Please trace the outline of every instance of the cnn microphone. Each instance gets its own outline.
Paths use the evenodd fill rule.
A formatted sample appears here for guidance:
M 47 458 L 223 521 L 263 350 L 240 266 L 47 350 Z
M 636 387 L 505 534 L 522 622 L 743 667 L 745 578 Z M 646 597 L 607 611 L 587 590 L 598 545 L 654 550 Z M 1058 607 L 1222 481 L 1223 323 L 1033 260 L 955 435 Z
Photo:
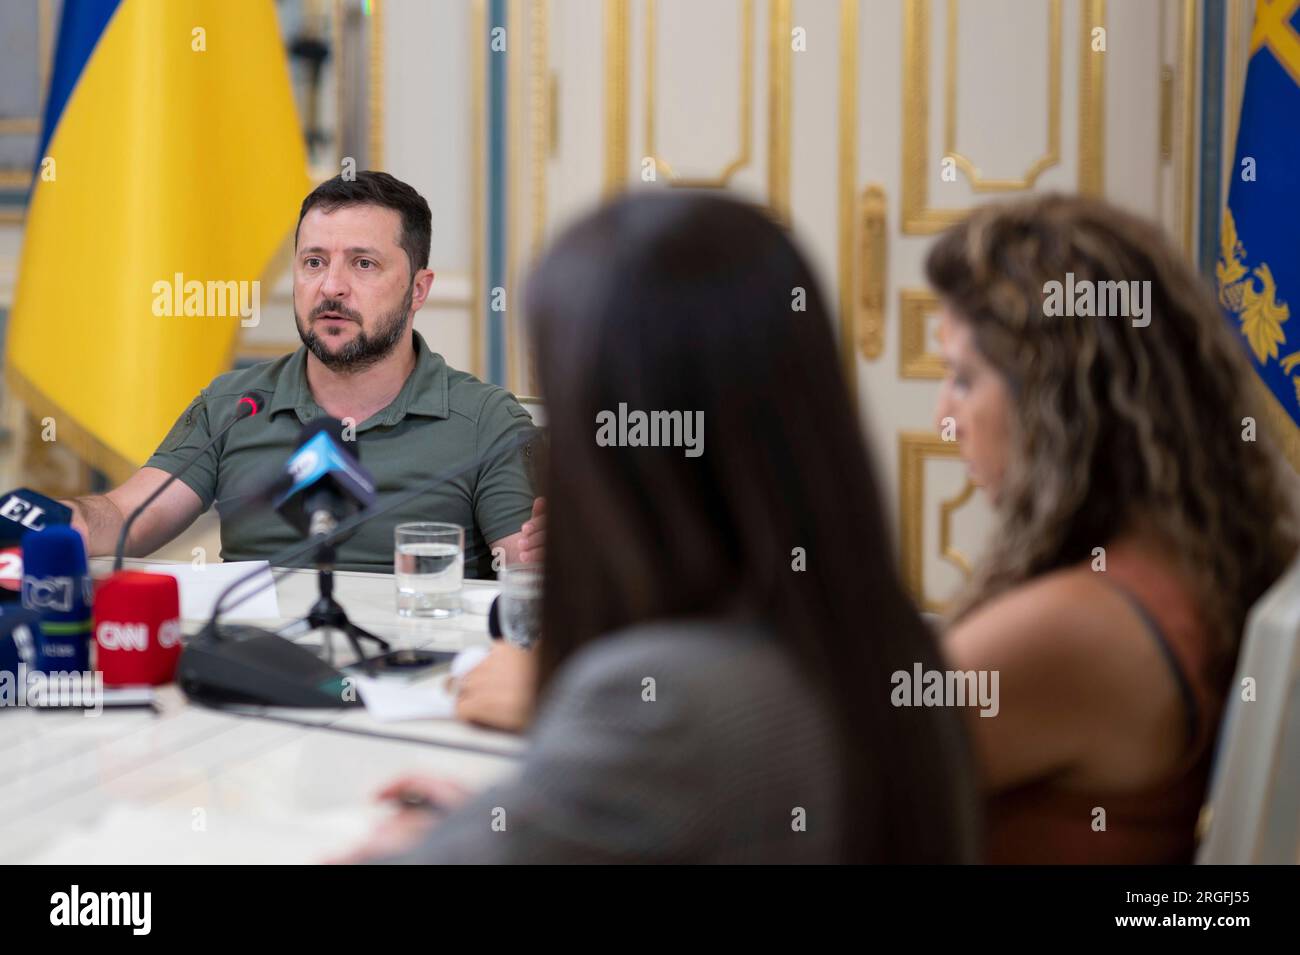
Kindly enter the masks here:
M 96 592 L 93 618 L 96 649 L 96 669 L 102 672 L 105 686 L 161 685 L 172 681 L 181 652 L 181 630 L 179 588 L 175 576 L 137 571 L 123 571 L 112 575 Z
M 204 445 L 197 450 L 129 515 L 123 524 L 118 537 L 113 568 L 114 572 L 121 571 L 126 544 L 130 529 L 139 516 L 158 499 L 165 490 L 182 475 L 204 454 L 238 421 L 255 415 L 263 409 L 265 402 L 260 394 L 250 391 L 241 395 L 236 404 L 235 413 Z
M 344 442 L 342 421 L 324 417 L 305 427 L 298 447 L 285 467 L 292 484 L 273 501 L 274 509 L 300 533 L 312 537 L 330 533 L 340 522 L 371 506 L 375 502 L 376 492 L 373 476 L 360 465 L 354 443 Z
M 22 551 L 24 570 L 22 586 L 22 606 L 39 614 L 36 668 L 45 672 L 70 671 L 89 672 L 89 643 L 92 619 L 93 583 L 89 575 L 84 541 L 80 533 L 69 525 L 47 527 L 42 533 L 30 532 L 23 538 Z
M 72 512 L 70 508 L 48 497 L 26 488 L 19 488 L 5 494 L 0 503 L 0 601 L 18 601 L 22 580 L 21 539 L 26 533 L 44 531 L 46 527 L 71 524 Z

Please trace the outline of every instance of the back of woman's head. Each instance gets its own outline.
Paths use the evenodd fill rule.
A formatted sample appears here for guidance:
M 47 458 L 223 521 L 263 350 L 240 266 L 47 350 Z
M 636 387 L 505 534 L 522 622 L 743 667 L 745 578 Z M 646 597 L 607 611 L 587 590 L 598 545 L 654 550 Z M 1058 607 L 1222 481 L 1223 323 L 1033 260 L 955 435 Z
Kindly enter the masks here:
M 846 780 L 846 850 L 852 857 L 935 859 L 956 857 L 968 830 L 954 807 L 966 793 L 962 746 L 952 746 L 958 717 L 950 711 L 893 709 L 889 701 L 892 672 L 939 665 L 934 642 L 901 590 L 875 481 L 841 375 L 825 302 L 810 269 L 783 230 L 756 208 L 712 195 L 658 194 L 620 199 L 575 224 L 552 246 L 529 279 L 526 302 L 550 434 L 546 489 L 549 514 L 541 655 L 541 685 L 581 646 L 625 626 L 655 619 L 720 616 L 737 610 L 759 615 L 826 705 L 840 728 Z M 648 416 L 641 437 L 621 427 L 638 413 Z M 682 426 L 661 434 L 654 421 Z M 668 446 L 648 445 L 652 432 Z
M 1136 524 L 1155 534 L 1194 579 L 1219 641 L 1220 660 L 1231 659 L 1248 607 L 1282 571 L 1296 547 L 1291 507 L 1278 457 L 1264 438 L 1254 441 L 1244 419 L 1258 413 L 1248 391 L 1250 370 L 1209 288 L 1158 227 L 1098 200 L 1049 194 L 980 208 L 939 238 L 926 261 L 929 280 L 956 318 L 970 324 L 976 351 L 1001 374 L 1011 397 L 1011 450 L 996 507 L 1001 521 L 986 556 L 956 608 L 958 616 L 1034 575 L 1082 560 Z

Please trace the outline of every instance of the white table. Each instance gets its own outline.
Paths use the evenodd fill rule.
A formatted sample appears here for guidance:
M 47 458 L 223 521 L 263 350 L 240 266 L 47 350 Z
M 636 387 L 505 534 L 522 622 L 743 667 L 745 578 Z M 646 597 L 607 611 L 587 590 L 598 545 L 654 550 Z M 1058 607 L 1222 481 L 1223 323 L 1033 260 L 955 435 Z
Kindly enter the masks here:
M 478 789 L 514 771 L 523 740 L 441 719 L 379 724 L 359 708 L 341 710 L 255 709 L 256 715 L 235 715 L 190 704 L 174 685 L 161 689 L 159 713 L 105 710 L 101 716 L 11 708 L 0 710 L 0 862 L 84 863 L 143 862 L 314 862 L 347 849 L 390 809 L 373 802 L 377 789 L 397 776 L 413 772 L 441 775 Z M 485 617 L 467 613 L 444 621 L 400 619 L 396 614 L 392 576 L 337 571 L 334 594 L 354 622 L 400 647 L 455 649 L 488 642 Z M 293 569 L 276 583 L 282 619 L 262 621 L 273 629 L 305 614 L 316 596 L 315 572 Z M 108 571 L 105 562 L 93 561 L 96 577 Z M 466 588 L 491 586 L 467 580 Z M 185 621 L 189 633 L 199 622 Z

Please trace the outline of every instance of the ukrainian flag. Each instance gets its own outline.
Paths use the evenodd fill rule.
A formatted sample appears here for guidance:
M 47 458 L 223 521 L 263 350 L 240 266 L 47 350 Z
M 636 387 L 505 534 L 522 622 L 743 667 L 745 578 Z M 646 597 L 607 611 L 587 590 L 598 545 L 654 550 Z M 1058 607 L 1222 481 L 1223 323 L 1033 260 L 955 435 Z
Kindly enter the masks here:
M 211 378 L 229 368 L 240 323 L 250 324 L 226 292 L 245 290 L 249 306 L 254 286 L 293 229 L 298 206 L 309 185 L 305 153 L 272 0 L 65 0 L 62 13 L 8 339 L 6 371 L 11 388 L 38 418 L 54 417 L 56 439 L 119 481 L 147 459 L 182 409 Z M 186 283 L 215 284 L 218 295 L 184 296 Z
M 1259 377 L 1277 402 L 1268 402 L 1268 418 L 1293 464 L 1300 468 L 1300 322 L 1291 322 L 1291 303 L 1300 303 L 1300 0 L 1257 0 L 1231 186 L 1221 231 L 1221 247 L 1216 273 L 1220 302 L 1230 322 L 1243 339 Z

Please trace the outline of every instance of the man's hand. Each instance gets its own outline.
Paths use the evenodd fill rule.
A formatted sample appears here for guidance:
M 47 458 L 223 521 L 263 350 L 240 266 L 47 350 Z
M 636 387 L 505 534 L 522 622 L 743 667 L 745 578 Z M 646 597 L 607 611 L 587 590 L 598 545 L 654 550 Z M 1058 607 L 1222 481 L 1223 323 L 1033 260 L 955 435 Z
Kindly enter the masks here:
M 530 520 L 523 524 L 521 530 L 523 537 L 520 547 L 520 559 L 524 562 L 541 563 L 544 556 L 545 530 L 546 525 L 545 508 L 545 498 L 540 497 L 535 499 Z
M 463 721 L 512 732 L 521 732 L 531 720 L 535 701 L 536 657 L 534 653 L 505 643 L 495 643 L 488 657 L 459 679 L 456 716 Z

